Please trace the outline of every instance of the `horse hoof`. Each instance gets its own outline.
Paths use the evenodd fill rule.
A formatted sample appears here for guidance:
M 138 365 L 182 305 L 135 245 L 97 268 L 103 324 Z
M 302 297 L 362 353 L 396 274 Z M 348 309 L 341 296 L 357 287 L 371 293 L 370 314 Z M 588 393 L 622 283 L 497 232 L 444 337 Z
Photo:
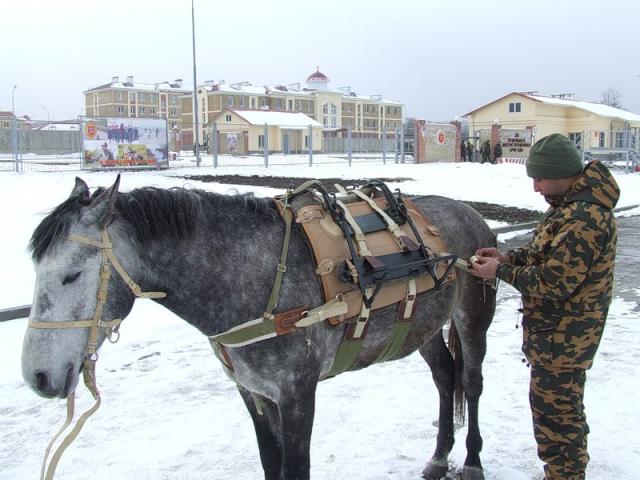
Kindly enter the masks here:
M 471 466 L 464 466 L 461 473 L 461 480 L 484 480 L 484 476 L 483 471 L 481 467 Z
M 448 465 L 446 462 L 443 464 L 430 461 L 423 470 L 422 474 L 422 478 L 426 480 L 440 480 L 445 478 L 448 470 Z

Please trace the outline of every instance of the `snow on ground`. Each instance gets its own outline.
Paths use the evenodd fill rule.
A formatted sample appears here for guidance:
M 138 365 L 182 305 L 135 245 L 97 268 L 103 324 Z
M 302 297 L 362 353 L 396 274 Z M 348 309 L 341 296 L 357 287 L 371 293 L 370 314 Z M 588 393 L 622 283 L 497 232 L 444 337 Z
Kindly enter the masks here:
M 116 345 L 105 344 L 96 370 L 104 404 L 62 458 L 56 477 L 67 480 L 124 478 L 137 480 L 190 479 L 255 480 L 262 476 L 252 425 L 232 382 L 225 377 L 206 340 L 190 326 L 152 302 L 139 300 L 122 328 L 122 340 Z M 417 479 L 435 444 L 438 396 L 425 363 L 415 354 L 401 360 L 342 375 L 319 385 L 312 449 L 312 478 L 323 480 L 361 479 L 374 480 Z M 533 191 L 521 165 L 436 164 L 424 165 L 366 165 L 342 166 L 194 169 L 176 171 L 123 173 L 122 190 L 148 185 L 202 188 L 221 192 L 254 190 L 257 195 L 274 195 L 279 190 L 187 181 L 180 177 L 192 174 L 232 174 L 352 178 L 411 177 L 412 181 L 389 185 L 413 194 L 440 194 L 464 200 L 482 201 L 526 208 L 544 209 L 544 202 Z M 616 298 L 611 308 L 608 326 L 593 369 L 589 371 L 585 402 L 591 430 L 589 479 L 635 480 L 640 459 L 637 376 L 640 357 L 638 303 Z M 528 406 L 528 370 L 521 360 L 517 292 L 504 283 L 500 288 L 498 310 L 488 335 L 488 352 L 484 367 L 485 386 L 480 409 L 480 421 L 484 442 L 482 459 L 487 480 L 542 479 L 541 465 L 536 456 Z M 27 319 L 0 323 L 0 428 L 0 480 L 37 478 L 44 447 L 65 417 L 65 402 L 40 399 L 23 384 L 20 371 L 21 342 Z M 34 274 L 25 244 L 46 211 L 64 200 L 72 188 L 74 173 L 32 173 L 21 175 L 8 172 L 0 174 L 0 195 L 4 229 L 0 257 L 4 273 L 0 278 L 0 309 L 31 302 Z M 623 194 L 619 206 L 640 204 L 640 175 L 618 175 Z M 466 427 L 460 427 L 451 457 L 452 464 L 459 468 L 464 460 Z M 116 176 L 112 173 L 82 173 L 91 187 L 110 185 Z M 91 405 L 88 393 L 79 388 L 78 412 Z

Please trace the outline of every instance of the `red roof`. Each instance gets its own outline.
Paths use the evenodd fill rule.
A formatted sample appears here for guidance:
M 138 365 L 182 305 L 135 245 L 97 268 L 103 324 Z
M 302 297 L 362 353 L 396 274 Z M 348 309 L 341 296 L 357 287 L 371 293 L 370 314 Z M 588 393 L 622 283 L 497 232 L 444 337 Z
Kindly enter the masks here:
M 313 73 L 307 77 L 306 82 L 313 81 L 329 81 L 329 78 L 324 74 L 319 71 L 319 67 L 318 66 L 316 72 Z

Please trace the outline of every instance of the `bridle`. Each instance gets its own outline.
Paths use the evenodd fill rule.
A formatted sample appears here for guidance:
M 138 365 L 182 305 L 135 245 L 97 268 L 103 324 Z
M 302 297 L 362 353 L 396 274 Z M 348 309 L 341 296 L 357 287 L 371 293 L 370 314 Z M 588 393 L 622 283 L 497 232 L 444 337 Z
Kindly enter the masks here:
M 34 319 L 29 320 L 28 327 L 36 329 L 57 329 L 90 328 L 89 338 L 85 352 L 83 364 L 83 382 L 96 401 L 92 407 L 80 416 L 75 426 L 64 439 L 55 451 L 47 469 L 46 464 L 52 445 L 70 424 L 74 416 L 75 390 L 69 393 L 67 397 L 67 417 L 65 422 L 50 442 L 46 450 L 41 471 L 41 480 L 52 480 L 59 460 L 67 446 L 76 438 L 86 421 L 99 407 L 101 403 L 100 393 L 97 388 L 95 374 L 95 365 L 98 359 L 97 349 L 99 332 L 103 331 L 111 343 L 116 343 L 119 339 L 119 329 L 122 319 L 116 319 L 106 320 L 102 319 L 103 310 L 107 300 L 108 285 L 111 275 L 112 266 L 136 297 L 156 299 L 166 297 L 166 292 L 143 292 L 138 284 L 134 282 L 113 253 L 113 247 L 109 237 L 107 228 L 102 229 L 101 240 L 97 240 L 87 237 L 76 235 L 69 235 L 66 240 L 73 241 L 91 246 L 100 249 L 102 253 L 100 272 L 100 282 L 97 294 L 97 302 L 93 317 L 87 320 L 70 320 L 50 322 L 39 321 Z

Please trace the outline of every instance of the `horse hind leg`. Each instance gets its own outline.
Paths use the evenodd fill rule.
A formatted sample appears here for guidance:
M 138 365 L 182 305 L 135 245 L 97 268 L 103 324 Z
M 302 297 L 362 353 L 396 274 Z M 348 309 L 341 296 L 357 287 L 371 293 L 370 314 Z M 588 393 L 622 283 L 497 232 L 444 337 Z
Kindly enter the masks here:
M 280 430 L 280 419 L 277 405 L 268 399 L 261 397 L 255 397 L 246 389 L 239 387 L 239 391 L 249 412 L 254 424 L 261 461 L 265 476 L 265 480 L 281 480 L 283 450 L 282 452 L 282 436 Z M 259 413 L 256 404 L 257 400 L 260 404 L 261 412 Z
M 427 480 L 438 480 L 446 476 L 448 469 L 448 457 L 454 443 L 453 407 L 454 387 L 454 361 L 444 341 L 441 331 L 418 350 L 429 366 L 432 373 L 432 377 L 439 393 L 439 415 L 437 441 L 436 448 L 431 458 L 422 472 L 422 477 Z

